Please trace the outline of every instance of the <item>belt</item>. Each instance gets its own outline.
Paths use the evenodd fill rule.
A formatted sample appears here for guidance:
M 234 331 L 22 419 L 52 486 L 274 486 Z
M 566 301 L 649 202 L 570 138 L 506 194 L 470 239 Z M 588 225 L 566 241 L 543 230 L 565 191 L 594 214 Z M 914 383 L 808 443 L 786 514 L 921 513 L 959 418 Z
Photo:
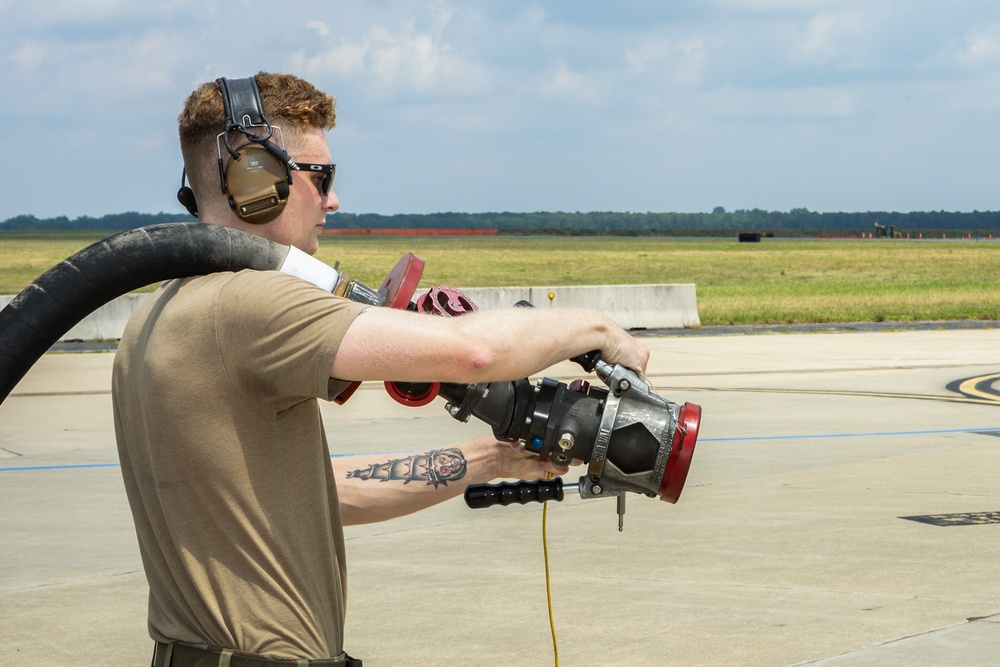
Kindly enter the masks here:
M 343 652 L 335 658 L 310 660 L 304 659 L 279 659 L 238 652 L 228 649 L 218 649 L 187 644 L 179 642 L 168 643 L 156 642 L 151 667 L 293 667 L 362 667 L 362 661 L 352 658 Z

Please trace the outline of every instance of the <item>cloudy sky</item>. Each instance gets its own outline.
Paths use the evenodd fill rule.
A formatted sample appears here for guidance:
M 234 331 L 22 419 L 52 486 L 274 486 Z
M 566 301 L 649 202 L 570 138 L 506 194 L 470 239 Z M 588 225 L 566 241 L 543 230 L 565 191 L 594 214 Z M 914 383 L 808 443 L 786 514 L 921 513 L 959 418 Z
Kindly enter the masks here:
M 291 72 L 309 79 L 338 98 L 338 127 L 329 135 L 343 211 L 391 214 L 449 211 L 710 211 L 713 207 L 832 211 L 998 210 L 997 163 L 1000 148 L 1000 1 L 980 0 L 621 0 L 617 2 L 488 0 L 298 0 L 280 3 L 251 0 L 45 0 L 0 0 L 0 113 L 5 133 L 0 221 L 19 214 L 71 217 L 129 211 L 182 212 L 174 197 L 182 171 L 174 124 L 184 97 L 200 82 L 223 76 L 238 78 L 262 70 Z

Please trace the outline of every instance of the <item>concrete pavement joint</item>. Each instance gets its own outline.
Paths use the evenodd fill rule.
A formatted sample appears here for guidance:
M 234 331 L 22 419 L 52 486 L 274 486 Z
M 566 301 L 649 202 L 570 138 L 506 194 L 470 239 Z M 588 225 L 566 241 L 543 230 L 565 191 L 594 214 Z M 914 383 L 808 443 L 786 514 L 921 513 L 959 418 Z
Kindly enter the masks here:
M 940 321 L 912 321 L 821 323 L 715 325 L 707 325 L 695 328 L 671 329 L 633 329 L 629 332 L 638 337 L 647 336 L 663 337 L 768 335 L 802 333 L 864 333 L 881 332 L 890 333 L 912 331 L 965 330 L 988 330 L 1000 327 L 1000 320 L 944 320 Z
M 966 619 L 965 621 L 948 625 L 940 626 L 923 632 L 902 636 L 849 651 L 803 662 L 796 663 L 790 667 L 801 667 L 807 665 L 812 665 L 826 662 L 832 659 L 854 655 L 859 655 L 876 648 L 893 645 L 905 641 L 922 637 L 926 637 L 942 631 L 961 627 L 976 622 L 982 622 L 978 619 L 974 620 Z
M 766 369 L 711 371 L 689 371 L 677 373 L 664 372 L 647 374 L 646 378 L 695 377 L 708 377 L 719 376 L 723 377 L 748 375 L 753 376 L 774 375 L 830 374 L 843 373 L 874 372 L 958 368 L 967 367 L 968 363 L 949 363 L 945 364 L 904 364 L 873 366 L 827 367 L 816 367 L 785 369 Z M 985 362 L 991 364 L 1000 364 L 1000 362 Z
M 985 431 L 996 431 L 996 427 L 988 428 L 931 429 L 927 430 L 875 432 L 840 433 L 818 434 L 802 434 L 763 436 L 748 436 L 705 438 L 699 438 L 698 443 L 708 442 L 755 441 L 790 440 L 842 438 L 907 436 L 914 435 L 918 436 L 927 435 L 962 433 L 972 433 L 979 434 Z
M 143 570 L 125 570 L 127 571 L 107 573 L 91 576 L 86 576 L 69 578 L 64 580 L 47 582 L 24 586 L 17 586 L 6 588 L 0 588 L 0 591 L 8 592 L 11 591 L 30 591 L 47 590 L 70 587 L 121 577 L 125 577 L 138 575 L 145 579 L 145 574 Z M 78 545 L 70 545 L 77 549 Z
M 1000 405 L 1000 397 L 978 398 L 966 396 L 956 396 L 900 393 L 810 389 L 747 388 L 667 387 L 659 391 L 684 392 L 702 391 L 715 392 L 744 393 L 763 393 L 840 396 L 920 400 L 985 405 Z
M 107 395 L 111 395 L 111 389 L 105 390 L 75 391 L 41 392 L 12 392 L 7 398 L 14 398 L 51 397 L 74 396 Z

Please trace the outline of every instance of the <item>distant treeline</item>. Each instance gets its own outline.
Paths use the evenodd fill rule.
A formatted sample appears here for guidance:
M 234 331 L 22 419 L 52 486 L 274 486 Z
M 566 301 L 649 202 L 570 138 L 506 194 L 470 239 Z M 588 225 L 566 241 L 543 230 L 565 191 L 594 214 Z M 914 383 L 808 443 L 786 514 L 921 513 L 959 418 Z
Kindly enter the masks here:
M 88 230 L 122 231 L 139 227 L 168 222 L 188 222 L 196 220 L 192 216 L 185 214 L 159 213 L 155 214 L 132 212 L 110 214 L 99 217 L 81 216 L 71 220 L 65 216 L 50 218 L 37 218 L 32 215 L 17 216 L 0 223 L 0 231 L 40 231 L 67 230 L 71 231 Z
M 719 206 L 710 213 L 596 212 L 473 213 L 402 214 L 392 215 L 338 213 L 328 216 L 328 227 L 352 229 L 495 228 L 502 233 L 591 234 L 650 235 L 680 233 L 695 233 L 707 235 L 729 235 L 739 230 L 773 232 L 780 236 L 829 234 L 857 235 L 875 232 L 875 223 L 904 232 L 1000 232 L 1000 212 L 900 212 L 822 213 L 799 208 L 787 212 L 767 211 L 759 209 L 727 211 Z
M 835 212 L 814 212 L 802 207 L 787 212 L 767 211 L 759 209 L 729 211 L 717 206 L 711 213 L 596 212 L 468 213 L 401 214 L 395 215 L 336 213 L 328 215 L 327 227 L 347 229 L 497 229 L 503 234 L 565 234 L 653 235 L 686 233 L 709 235 L 728 235 L 738 230 L 772 232 L 779 236 L 856 235 L 872 233 L 876 223 L 906 234 L 937 232 L 983 234 L 1000 232 L 1000 211 L 947 212 L 941 211 L 903 213 L 876 211 L 857 213 Z M 22 215 L 0 222 L 0 231 L 83 230 L 118 231 L 165 222 L 187 222 L 195 220 L 187 214 L 126 212 L 98 217 L 82 216 L 71 220 L 65 216 L 41 219 L 30 215 Z

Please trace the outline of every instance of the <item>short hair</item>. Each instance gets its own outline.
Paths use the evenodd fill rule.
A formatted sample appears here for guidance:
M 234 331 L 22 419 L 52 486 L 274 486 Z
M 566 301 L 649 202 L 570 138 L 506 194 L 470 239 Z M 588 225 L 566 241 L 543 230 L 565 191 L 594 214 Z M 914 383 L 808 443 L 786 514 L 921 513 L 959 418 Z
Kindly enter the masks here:
M 216 82 L 205 82 L 189 95 L 178 118 L 178 127 L 182 155 L 187 173 L 196 194 L 202 194 L 201 188 L 214 182 L 218 190 L 217 147 L 217 135 L 224 130 L 225 114 L 221 91 Z M 254 77 L 260 93 L 264 113 L 272 124 L 280 128 L 286 147 L 299 131 L 314 128 L 329 130 L 335 126 L 336 114 L 336 102 L 332 96 L 319 90 L 312 84 L 291 74 L 259 72 Z M 236 140 L 234 146 L 244 142 Z

